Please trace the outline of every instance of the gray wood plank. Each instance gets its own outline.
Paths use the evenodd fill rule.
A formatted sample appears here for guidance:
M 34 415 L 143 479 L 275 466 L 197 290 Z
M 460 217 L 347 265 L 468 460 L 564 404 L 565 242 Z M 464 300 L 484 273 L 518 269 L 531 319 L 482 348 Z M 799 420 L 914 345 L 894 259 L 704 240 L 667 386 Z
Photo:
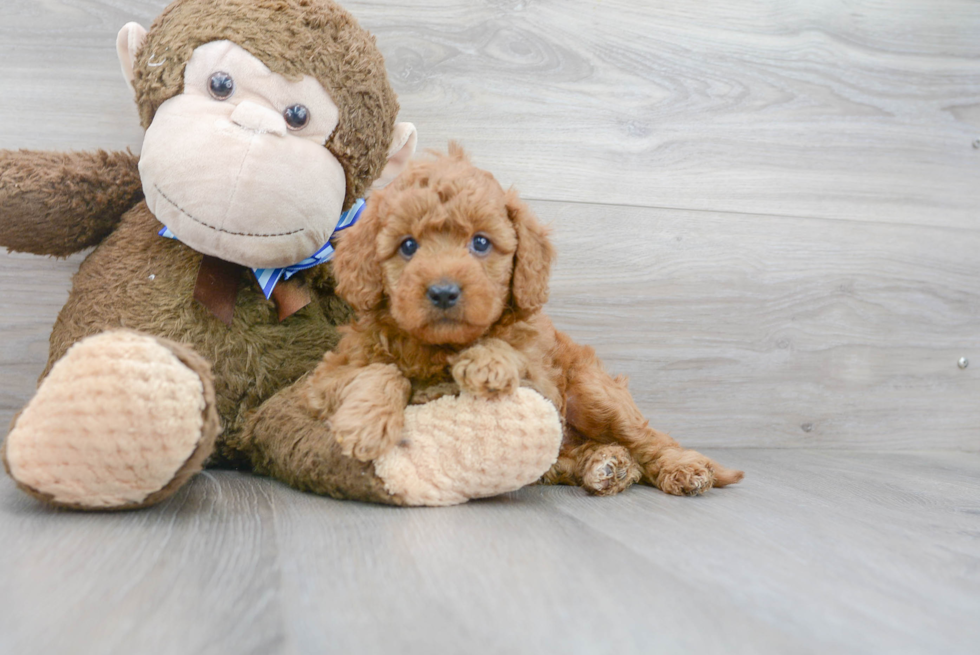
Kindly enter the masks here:
M 704 503 L 686 504 L 682 500 L 655 494 L 626 494 L 621 506 L 611 513 L 596 500 L 566 491 L 563 497 L 549 497 L 556 510 L 575 518 L 691 584 L 699 585 L 714 597 L 727 598 L 747 613 L 822 653 L 904 653 L 975 652 L 980 629 L 980 541 L 980 458 L 930 452 L 902 454 L 764 451 L 715 453 L 724 461 L 748 470 L 744 487 L 727 490 Z M 656 516 L 656 520 L 627 520 L 625 517 Z
M 545 202 L 532 203 L 541 220 L 551 221 L 558 254 L 547 311 L 561 328 L 598 350 L 610 371 L 629 375 L 634 396 L 653 423 L 691 445 L 904 449 L 943 448 L 980 449 L 980 256 L 980 235 L 975 231 L 825 220 L 780 218 Z M 974 363 L 964 370 L 956 365 L 963 355 Z
M 84 0 L 70 1 L 4 0 L 0 9 L 0 148 L 77 149 L 140 149 L 142 133 L 131 92 L 124 81 L 115 52 L 115 35 L 126 22 L 135 20 L 148 26 L 154 16 L 168 3 L 156 2 Z
M 841 5 L 803 0 L 700 3 L 565 0 L 473 3 L 447 0 L 427 3 L 350 1 L 345 3 L 378 37 L 403 105 L 403 117 L 420 125 L 422 147 L 444 148 L 448 138 L 459 138 L 507 183 L 518 183 L 531 198 L 967 227 L 974 228 L 980 195 L 980 151 L 970 147 L 980 132 L 980 5 L 968 0 L 946 0 L 940 12 L 930 0 L 884 3 L 868 0 Z M 126 0 L 7 0 L 0 16 L 0 147 L 85 148 L 139 146 L 142 134 L 112 51 L 116 30 L 129 19 L 148 23 L 166 2 Z
M 92 514 L 52 511 L 18 491 L 5 475 L 0 485 L 0 550 L 4 555 L 0 568 L 0 652 L 13 654 L 234 653 L 264 654 L 284 652 L 278 560 L 268 482 L 206 472 L 171 499 L 150 511 Z
M 749 472 L 743 484 L 696 499 L 671 497 L 639 486 L 616 498 L 591 498 L 576 489 L 533 487 L 499 498 L 452 508 L 407 510 L 336 501 L 302 494 L 270 481 L 228 472 L 208 472 L 163 506 L 133 513 L 79 514 L 47 510 L 0 479 L 0 653 L 247 653 L 420 652 L 519 653 L 543 652 L 864 653 L 973 653 L 980 634 L 980 455 L 956 453 L 878 453 L 733 449 L 710 453 Z
M 503 498 L 445 510 L 365 508 L 353 515 L 347 506 L 323 506 L 319 499 L 290 495 L 277 521 L 282 558 L 291 564 L 282 573 L 291 604 L 284 612 L 290 633 L 301 635 L 300 651 L 319 652 L 327 642 L 339 652 L 402 653 L 539 653 L 704 652 L 753 653 L 764 647 L 775 652 L 794 652 L 800 644 L 777 628 L 676 575 L 670 568 L 643 560 L 599 531 L 587 529 L 548 506 L 556 491 L 537 488 Z M 714 626 L 709 635 L 704 632 L 705 621 Z
M 33 396 L 38 376 L 42 372 L 48 356 L 48 339 L 59 310 L 67 300 L 73 275 L 82 259 L 81 255 L 66 259 L 43 258 L 19 253 L 2 253 L 0 257 L 0 360 L 0 423 L 4 436 L 11 417 Z
M 564 0 L 473 3 L 443 0 L 420 12 L 414 2 L 350 4 L 379 38 L 407 117 L 420 123 L 423 144 L 441 147 L 447 138 L 460 138 L 508 183 L 516 183 L 531 197 L 541 199 L 975 227 L 980 193 L 980 152 L 970 147 L 980 132 L 980 4 L 964 0 L 942 3 L 942 11 L 931 1 L 821 3 L 808 0 L 739 0 L 707 3 L 670 0 Z

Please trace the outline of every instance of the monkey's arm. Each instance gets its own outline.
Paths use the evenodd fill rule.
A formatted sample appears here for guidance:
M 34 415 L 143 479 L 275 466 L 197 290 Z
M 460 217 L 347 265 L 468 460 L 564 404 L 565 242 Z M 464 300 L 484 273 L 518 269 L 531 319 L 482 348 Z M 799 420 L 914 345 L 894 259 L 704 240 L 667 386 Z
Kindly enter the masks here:
M 114 229 L 123 214 L 144 198 L 138 168 L 138 157 L 128 152 L 76 152 L 72 153 L 0 150 L 0 247 L 22 252 L 63 257 L 98 243 Z

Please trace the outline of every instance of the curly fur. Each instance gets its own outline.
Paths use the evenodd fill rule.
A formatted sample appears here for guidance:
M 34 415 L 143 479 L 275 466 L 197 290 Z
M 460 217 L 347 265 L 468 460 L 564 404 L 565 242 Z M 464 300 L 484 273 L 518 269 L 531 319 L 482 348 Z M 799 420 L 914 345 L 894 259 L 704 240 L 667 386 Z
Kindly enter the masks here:
M 66 257 L 78 251 L 98 244 L 118 225 L 124 213 L 142 200 L 143 194 L 137 158 L 129 152 L 62 153 L 58 152 L 44 153 L 24 151 L 0 151 L 0 208 L 2 212 L 0 223 L 0 244 L 11 250 L 41 255 Z
M 446 393 L 458 388 L 484 398 L 513 393 L 520 384 L 532 387 L 554 403 L 564 420 L 565 436 L 559 460 L 543 480 L 550 483 L 577 484 L 596 494 L 615 494 L 637 481 L 657 486 L 667 493 L 694 495 L 741 480 L 743 473 L 725 468 L 697 452 L 681 448 L 670 436 L 652 429 L 630 396 L 625 379 L 608 376 L 593 349 L 577 344 L 556 329 L 541 310 L 548 296 L 548 277 L 554 253 L 545 230 L 513 190 L 504 191 L 490 174 L 471 165 L 462 149 L 452 143 L 448 154 L 413 163 L 392 185 L 372 197 L 361 221 L 340 239 L 334 264 L 338 292 L 360 313 L 333 352 L 327 354 L 312 376 L 307 401 L 325 419 L 359 426 L 345 432 L 344 451 L 366 462 L 393 445 L 392 418 L 402 413 L 411 393 L 428 398 L 435 387 Z M 433 285 L 457 284 L 460 294 L 455 305 L 440 308 L 428 295 Z M 484 253 L 474 249 L 476 236 L 486 237 L 492 246 Z M 418 246 L 412 254 L 401 246 L 410 237 Z M 394 372 L 406 382 L 400 386 L 393 377 Z

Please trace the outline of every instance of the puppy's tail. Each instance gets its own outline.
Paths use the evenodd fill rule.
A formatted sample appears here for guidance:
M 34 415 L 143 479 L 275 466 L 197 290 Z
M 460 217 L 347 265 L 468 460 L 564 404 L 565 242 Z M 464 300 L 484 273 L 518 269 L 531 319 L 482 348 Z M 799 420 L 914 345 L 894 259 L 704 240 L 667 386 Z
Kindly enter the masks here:
M 448 144 L 448 153 L 450 157 L 461 160 L 468 160 L 468 156 L 460 142 L 451 139 Z
M 744 476 L 744 472 L 739 470 L 730 469 L 714 462 L 711 467 L 714 477 L 713 487 L 722 487 L 740 482 Z

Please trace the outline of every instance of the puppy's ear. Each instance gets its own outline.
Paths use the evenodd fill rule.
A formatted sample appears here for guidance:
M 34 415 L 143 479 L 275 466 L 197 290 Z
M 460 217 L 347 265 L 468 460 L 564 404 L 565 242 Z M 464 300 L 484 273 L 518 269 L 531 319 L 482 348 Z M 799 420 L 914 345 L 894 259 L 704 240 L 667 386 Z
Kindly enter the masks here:
M 337 283 L 335 292 L 359 312 L 365 312 L 376 307 L 383 301 L 383 272 L 377 257 L 377 240 L 380 230 L 381 222 L 378 216 L 378 208 L 383 191 L 375 191 L 369 199 L 361 217 L 356 224 L 338 234 L 336 252 L 332 262 L 334 275 Z
M 548 280 L 552 261 L 554 257 L 554 249 L 547 237 L 548 231 L 540 225 L 528 206 L 519 198 L 517 192 L 512 189 L 506 193 L 506 205 L 509 216 L 516 230 L 518 242 L 515 258 L 511 289 L 513 300 L 518 310 L 526 314 L 540 310 L 548 298 Z

